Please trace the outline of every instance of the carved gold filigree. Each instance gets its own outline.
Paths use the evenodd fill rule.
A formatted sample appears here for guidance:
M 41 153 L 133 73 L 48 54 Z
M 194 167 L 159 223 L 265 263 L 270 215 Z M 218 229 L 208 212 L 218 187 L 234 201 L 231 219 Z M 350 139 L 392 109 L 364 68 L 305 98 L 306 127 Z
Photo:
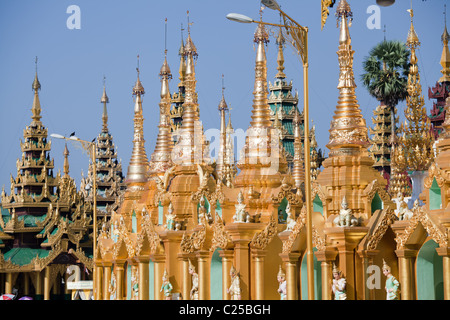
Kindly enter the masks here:
M 425 179 L 424 182 L 424 186 L 426 189 L 430 189 L 433 183 L 433 182 L 435 178 L 438 185 L 440 189 L 441 188 L 442 188 L 445 182 L 445 178 L 441 170 L 437 164 L 433 163 L 430 167 L 428 171 L 428 175 Z
M 222 219 L 216 212 L 214 222 L 212 226 L 213 235 L 211 243 L 210 251 L 213 252 L 218 248 L 224 249 L 231 243 L 231 239 L 228 233 L 226 231 Z
M 275 219 L 271 214 L 269 222 L 265 229 L 260 232 L 256 233 L 253 237 L 252 241 L 250 243 L 250 247 L 264 250 L 271 241 L 276 234 L 277 232 L 277 228 L 278 224 L 277 219 Z
M 290 253 L 293 247 L 295 241 L 297 237 L 305 225 L 306 223 L 306 206 L 303 206 L 300 215 L 296 218 L 296 223 L 289 236 L 287 240 L 283 242 L 282 253 Z
M 411 210 L 413 211 L 413 215 L 409 222 L 408 226 L 405 229 L 404 233 L 396 237 L 395 240 L 397 243 L 397 250 L 405 249 L 404 248 L 411 236 L 418 226 L 419 222 L 420 222 L 429 235 L 435 242 L 439 244 L 440 247 L 447 248 L 449 239 L 448 230 L 443 231 L 434 223 L 423 209 L 423 207 L 415 207 Z
M 185 233 L 183 234 L 182 239 L 180 244 L 181 252 L 184 253 L 189 254 L 201 249 L 206 239 L 206 228 L 205 224 L 200 224 L 198 230 L 193 232 L 190 236 Z
M 375 229 L 371 234 L 368 239 L 366 247 L 367 250 L 376 250 L 377 247 L 382 238 L 386 232 L 387 230 L 395 220 L 397 220 L 395 213 L 391 208 L 386 208 L 388 209 L 383 209 L 384 214 L 383 219 L 379 222 L 375 228 Z

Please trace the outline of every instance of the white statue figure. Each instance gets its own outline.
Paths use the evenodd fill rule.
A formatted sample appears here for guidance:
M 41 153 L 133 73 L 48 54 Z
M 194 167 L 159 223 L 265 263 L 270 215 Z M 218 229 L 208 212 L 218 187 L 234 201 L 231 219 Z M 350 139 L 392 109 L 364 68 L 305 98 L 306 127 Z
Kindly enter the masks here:
M 190 293 L 190 300 L 198 300 L 199 298 L 198 288 L 199 282 L 198 275 L 195 271 L 195 265 L 194 267 L 189 259 L 189 274 L 191 274 L 192 278 L 192 287 Z
M 230 300 L 241 300 L 240 277 L 239 273 L 237 272 L 233 265 L 232 266 L 230 270 L 231 284 L 227 291 L 230 295 Z
M 396 202 L 397 208 L 398 209 L 394 210 L 395 213 L 399 219 L 400 220 L 408 220 L 412 217 L 413 213 L 408 207 L 407 203 L 404 199 L 403 193 L 399 192 L 396 199 L 393 200 Z
M 200 200 L 198 211 L 199 224 L 202 225 L 203 223 L 203 219 L 205 219 L 206 220 L 208 224 L 210 224 L 214 221 L 213 220 L 210 214 L 206 208 L 205 205 L 205 200 L 203 196 L 202 196 Z
M 341 271 L 337 268 L 335 264 L 333 262 L 333 275 L 332 290 L 334 295 L 334 299 L 337 300 L 345 300 L 347 299 L 346 292 L 346 279 L 342 276 Z
M 175 228 L 175 214 L 173 214 L 173 206 L 171 202 L 170 201 L 168 209 L 168 213 L 166 215 L 166 230 L 174 230 Z
M 277 275 L 277 281 L 279 282 L 279 286 L 277 291 L 280 295 L 280 300 L 286 300 L 287 294 L 287 288 L 286 277 L 284 272 L 282 269 L 281 265 L 280 265 L 278 274 Z
M 131 276 L 131 292 L 132 290 L 131 300 L 139 300 L 139 281 L 137 272 L 137 268 L 133 267 L 132 269 Z
M 286 231 L 292 231 L 296 224 L 296 220 L 295 220 L 291 211 L 290 203 L 288 201 L 288 203 L 285 210 L 286 210 L 287 217 L 286 222 L 287 222 L 287 226 Z
M 352 210 L 348 208 L 348 204 L 346 200 L 346 199 L 345 195 L 341 203 L 341 208 L 339 214 L 340 215 L 333 220 L 334 224 L 338 226 L 344 227 L 357 226 L 358 224 L 358 219 L 352 214 Z
M 244 197 L 242 193 L 242 191 L 240 191 L 237 198 L 238 202 L 239 203 L 235 205 L 236 211 L 234 216 L 233 217 L 233 221 L 235 222 L 244 223 L 249 222 L 250 216 L 245 210 L 246 206 L 247 205 L 243 203 L 244 199 Z

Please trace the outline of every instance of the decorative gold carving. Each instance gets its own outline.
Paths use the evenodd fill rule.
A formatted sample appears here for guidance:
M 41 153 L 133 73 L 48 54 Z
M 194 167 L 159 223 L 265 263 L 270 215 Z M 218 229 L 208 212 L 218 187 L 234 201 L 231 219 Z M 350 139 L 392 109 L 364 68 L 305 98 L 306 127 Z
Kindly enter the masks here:
M 225 249 L 230 243 L 231 245 L 231 239 L 229 235 L 226 231 L 224 226 L 223 221 L 220 216 L 216 213 L 215 216 L 214 222 L 212 226 L 213 235 L 211 243 L 210 251 L 213 252 L 218 248 Z
M 277 219 L 275 219 L 271 214 L 269 222 L 265 228 L 265 229 L 260 232 L 256 233 L 253 237 L 252 241 L 250 243 L 250 247 L 260 249 L 265 249 L 270 242 L 276 234 L 277 232 L 277 228 L 278 224 Z
M 425 179 L 424 182 L 424 186 L 426 189 L 430 189 L 433 183 L 433 182 L 435 178 L 438 185 L 441 189 L 446 181 L 444 176 L 438 165 L 434 162 L 430 167 L 428 170 L 428 175 Z
M 427 213 L 423 209 L 423 207 L 419 207 L 416 201 L 412 211 L 413 211 L 413 215 L 403 233 L 395 238 L 395 240 L 397 243 L 397 250 L 403 249 L 420 222 L 427 232 L 429 236 L 431 236 L 434 241 L 439 244 L 439 246 L 443 248 L 447 248 L 449 243 L 449 239 L 448 230 L 443 231 L 437 227 L 435 223 L 431 220 Z
M 296 223 L 294 227 L 289 235 L 288 240 L 287 240 L 283 242 L 282 253 L 290 253 L 292 249 L 294 243 L 297 237 L 303 228 L 306 222 L 306 206 L 303 206 L 300 214 L 297 218 Z

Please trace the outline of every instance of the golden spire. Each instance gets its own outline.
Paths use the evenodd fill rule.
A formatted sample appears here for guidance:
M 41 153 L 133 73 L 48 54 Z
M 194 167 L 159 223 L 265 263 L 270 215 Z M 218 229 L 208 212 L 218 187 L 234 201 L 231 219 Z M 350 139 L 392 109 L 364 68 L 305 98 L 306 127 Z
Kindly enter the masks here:
M 103 77 L 103 93 L 100 101 L 103 105 L 103 109 L 102 120 L 103 123 L 102 132 L 108 132 L 107 122 L 108 120 L 107 107 L 107 103 L 109 103 L 109 99 L 106 93 L 105 82 L 106 77 Z
M 183 28 L 181 24 L 181 45 L 179 51 L 180 60 L 179 73 L 179 78 L 180 82 L 178 85 L 178 87 L 184 87 L 184 83 L 186 70 L 185 51 L 185 48 L 183 38 Z
M 219 177 L 222 177 L 224 171 L 224 167 L 226 156 L 227 158 L 226 151 L 226 145 L 227 141 L 226 130 L 226 124 L 225 113 L 228 109 L 224 96 L 224 76 L 222 73 L 222 97 L 218 107 L 220 114 L 220 142 L 216 170 Z
M 137 80 L 132 92 L 135 97 L 134 118 L 134 124 L 133 147 L 126 180 L 126 184 L 145 182 L 147 181 L 148 161 L 144 145 L 145 143 L 144 137 L 143 122 L 144 120 L 142 112 L 142 96 L 145 92 L 143 87 L 139 78 L 139 55 L 138 55 Z
M 404 153 L 408 170 L 417 171 L 427 170 L 434 158 L 433 144 L 434 140 L 430 132 L 431 125 L 426 111 L 424 99 L 422 93 L 422 87 L 420 81 L 420 76 L 417 63 L 416 48 L 421 44 L 414 29 L 413 20 L 413 8 L 408 10 L 411 17 L 411 24 L 406 45 L 410 48 L 411 53 L 410 60 L 410 67 L 407 86 L 408 95 L 406 101 L 407 106 L 405 110 L 405 116 L 407 120 L 402 124 L 400 129 L 403 134 L 400 140 Z
M 68 159 L 69 153 L 67 146 L 67 144 L 65 144 L 64 152 L 63 153 L 64 157 L 64 161 L 63 168 L 64 176 L 68 176 L 69 172 L 69 163 Z
M 190 33 L 190 24 L 188 19 L 188 36 L 184 50 L 186 58 L 185 89 L 185 97 L 183 105 L 182 104 L 184 111 L 182 124 L 179 132 L 180 136 L 176 148 L 177 148 L 176 153 L 181 156 L 176 160 L 186 165 L 196 163 L 203 163 L 209 161 L 208 156 L 207 143 L 203 134 L 203 129 L 200 121 L 197 92 L 196 91 L 195 65 L 194 61 L 198 55 L 197 50 L 192 40 Z M 189 10 L 187 13 L 189 18 Z
M 285 42 L 285 40 L 283 36 L 281 28 L 280 28 L 276 43 L 278 46 L 277 66 L 278 71 L 275 77 L 280 79 L 284 79 L 286 76 L 284 72 L 285 66 L 284 68 L 284 63 L 283 46 Z
M 167 61 L 167 49 L 165 49 L 165 54 L 164 61 L 159 73 L 161 80 L 161 91 L 160 95 L 161 99 L 159 104 L 160 110 L 159 131 L 157 137 L 155 149 L 151 157 L 150 168 L 149 172 L 163 173 L 170 167 L 172 166 L 171 154 L 172 148 L 172 144 L 169 120 L 169 115 L 171 102 L 171 98 L 169 88 L 169 80 L 173 78 Z M 167 17 L 165 21 L 167 22 Z
M 341 0 L 338 5 L 336 12 L 336 16 L 339 24 L 340 20 L 340 26 L 339 47 L 338 52 L 340 72 L 339 81 L 337 88 L 339 89 L 339 95 L 337 107 L 331 123 L 330 132 L 330 139 L 327 146 L 330 150 L 330 157 L 334 155 L 339 155 L 340 151 L 337 149 L 346 148 L 350 148 L 358 150 L 362 147 L 366 149 L 370 144 L 368 137 L 368 132 L 364 118 L 362 116 L 357 100 L 355 92 L 356 86 L 354 79 L 353 62 L 354 51 L 352 49 L 349 28 L 351 25 L 353 14 L 346 0 Z
M 443 43 L 443 50 L 440 63 L 443 68 L 440 72 L 444 75 L 439 79 L 439 82 L 450 82 L 450 53 L 448 44 L 450 38 L 449 34 L 447 30 L 446 21 L 446 5 L 444 4 L 445 9 L 444 12 L 445 21 L 444 22 L 444 31 L 442 35 L 441 39 Z
M 32 116 L 33 122 L 40 122 L 41 117 L 40 112 L 41 114 L 41 108 L 38 91 L 41 89 L 41 85 L 38 79 L 37 70 L 37 65 L 38 59 L 36 56 L 35 61 L 35 77 L 32 86 L 33 91 L 34 89 L 34 97 L 32 107 Z
M 270 118 L 270 110 L 268 106 L 267 93 L 267 72 L 265 48 L 264 45 L 270 41 L 267 33 L 263 24 L 259 23 L 254 36 L 254 42 L 257 43 L 257 49 L 255 70 L 254 97 L 253 101 L 251 126 L 255 128 L 260 128 L 264 127 L 268 128 L 272 126 Z

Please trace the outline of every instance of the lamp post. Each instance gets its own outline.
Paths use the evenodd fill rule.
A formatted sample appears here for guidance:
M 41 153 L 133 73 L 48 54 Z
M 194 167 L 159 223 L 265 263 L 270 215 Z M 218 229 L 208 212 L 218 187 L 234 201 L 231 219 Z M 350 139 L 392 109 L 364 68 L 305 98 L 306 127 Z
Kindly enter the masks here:
M 50 134 L 50 137 L 66 140 L 66 141 L 79 142 L 82 146 L 85 151 L 90 155 L 93 165 L 93 170 L 94 174 L 93 181 L 93 216 L 94 223 L 93 228 L 93 259 L 94 263 L 93 274 L 93 295 L 95 300 L 97 289 L 96 287 L 96 280 L 95 255 L 97 247 L 97 204 L 96 197 L 97 193 L 96 170 L 96 157 L 95 159 L 96 151 L 96 145 L 94 142 L 90 142 L 80 139 L 75 136 L 71 136 L 68 138 L 62 135 L 53 133 L 54 134 Z
M 303 71 L 304 111 L 304 148 L 305 170 L 305 186 L 306 208 L 307 254 L 306 252 L 307 262 L 308 296 L 308 300 L 314 300 L 314 261 L 312 239 L 312 210 L 311 187 L 310 164 L 310 151 L 309 128 L 309 105 L 308 86 L 309 82 L 308 77 L 308 28 L 302 26 L 290 17 L 283 11 L 275 0 L 261 0 L 262 4 L 271 9 L 279 11 L 284 24 L 276 24 L 253 20 L 252 18 L 236 13 L 229 13 L 226 17 L 230 20 L 242 23 L 259 23 L 272 26 L 277 26 L 285 29 L 284 35 L 295 48 L 302 61 L 303 67 Z

